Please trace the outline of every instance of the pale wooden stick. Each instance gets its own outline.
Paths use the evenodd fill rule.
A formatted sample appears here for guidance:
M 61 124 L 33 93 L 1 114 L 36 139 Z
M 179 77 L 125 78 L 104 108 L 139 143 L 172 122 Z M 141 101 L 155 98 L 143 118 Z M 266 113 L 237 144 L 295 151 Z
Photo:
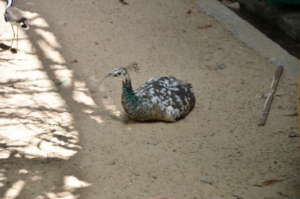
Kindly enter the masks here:
M 282 75 L 284 68 L 283 66 L 278 66 L 274 74 L 272 83 L 271 84 L 271 90 L 268 94 L 264 104 L 264 108 L 263 109 L 262 114 L 258 122 L 258 126 L 264 126 L 268 117 L 271 107 L 272 102 L 274 97 L 274 95 L 277 89 L 279 81 Z

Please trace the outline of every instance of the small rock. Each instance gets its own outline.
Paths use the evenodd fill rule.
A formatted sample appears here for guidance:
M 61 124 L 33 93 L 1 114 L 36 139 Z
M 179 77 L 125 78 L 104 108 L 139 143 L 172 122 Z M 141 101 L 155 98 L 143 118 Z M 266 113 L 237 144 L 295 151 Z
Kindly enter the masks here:
M 150 176 L 152 177 L 152 179 L 156 180 L 158 177 L 154 175 Z
M 236 194 L 235 194 L 232 196 L 236 199 L 242 199 L 244 198 Z
M 70 62 L 71 64 L 78 63 L 78 60 L 77 59 L 74 59 Z
M 11 48 L 10 51 L 14 54 L 18 53 L 17 52 L 17 49 L 15 48 Z
M 111 166 L 116 165 L 116 160 L 111 160 L 113 161 L 109 161 L 108 164 L 109 165 Z
M 223 0 L 222 3 L 229 8 L 233 9 L 234 10 L 239 10 L 240 8 L 240 4 L 238 2 L 234 2 L 226 0 Z
M 200 183 L 201 181 L 202 183 L 212 185 L 214 183 L 210 181 L 209 180 L 201 179 L 200 179 Z
M 277 108 L 280 110 L 284 109 L 284 107 L 280 105 L 279 104 Z
M 119 0 L 120 3 L 124 5 L 129 5 L 129 3 L 127 1 L 123 0 Z
M 150 139 L 152 140 L 147 140 L 146 143 L 147 145 L 151 145 L 155 146 L 159 144 L 159 141 L 158 140 Z
M 218 70 L 222 70 L 226 68 L 226 65 L 224 64 L 219 64 L 216 66 Z
M 295 131 L 291 131 L 288 136 L 288 137 L 293 138 L 299 137 L 299 133 Z
M 190 8 L 186 13 L 186 14 L 191 15 L 192 14 L 192 10 Z
M 298 116 L 298 112 L 293 112 L 291 113 L 285 114 L 284 116 L 290 117 L 294 117 Z

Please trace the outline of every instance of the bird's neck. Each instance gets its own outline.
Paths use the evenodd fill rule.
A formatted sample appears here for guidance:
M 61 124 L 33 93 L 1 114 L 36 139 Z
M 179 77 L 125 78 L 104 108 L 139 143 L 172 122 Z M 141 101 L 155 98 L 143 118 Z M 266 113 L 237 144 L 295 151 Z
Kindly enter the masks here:
M 7 3 L 7 7 L 6 8 L 12 7 L 14 2 L 14 0 L 8 0 Z
M 133 105 L 137 104 L 138 100 L 138 98 L 135 93 L 133 89 L 132 88 L 131 79 L 128 77 L 127 77 L 123 80 L 122 84 L 123 82 L 122 91 L 122 96 L 123 100 L 124 100 L 128 103 L 132 104 Z

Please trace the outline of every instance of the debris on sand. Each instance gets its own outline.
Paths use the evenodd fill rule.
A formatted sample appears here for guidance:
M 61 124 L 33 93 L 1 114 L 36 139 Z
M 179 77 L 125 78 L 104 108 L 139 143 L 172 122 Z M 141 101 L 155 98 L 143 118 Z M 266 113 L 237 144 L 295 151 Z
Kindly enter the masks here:
M 261 187 L 269 186 L 283 181 L 282 179 L 269 179 L 271 180 L 266 180 L 259 184 L 255 184 L 254 186 Z
M 211 28 L 213 26 L 211 24 L 207 24 L 205 25 L 196 27 L 198 28 L 196 29 L 202 29 L 200 30 Z
M 291 131 L 288 136 L 290 138 L 295 138 L 299 137 L 299 136 L 298 132 L 294 131 Z
M 119 0 L 120 3 L 124 5 L 129 5 L 129 3 L 127 1 L 123 0 Z
M 191 15 L 192 13 L 192 9 L 189 9 L 186 13 L 186 14 Z
M 279 66 L 276 70 L 273 76 L 273 79 L 271 85 L 271 90 L 267 95 L 267 97 L 264 104 L 263 110 L 258 122 L 258 126 L 264 126 L 268 117 L 271 107 L 272 102 L 278 86 L 279 82 L 280 79 L 284 69 L 283 66 Z

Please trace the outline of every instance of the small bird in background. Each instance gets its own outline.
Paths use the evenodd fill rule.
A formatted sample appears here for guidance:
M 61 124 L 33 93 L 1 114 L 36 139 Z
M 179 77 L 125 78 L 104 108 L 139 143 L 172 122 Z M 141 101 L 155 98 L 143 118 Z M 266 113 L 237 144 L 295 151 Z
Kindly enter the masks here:
M 16 53 L 17 52 L 18 44 L 18 28 L 20 27 L 25 30 L 28 30 L 29 28 L 28 19 L 23 15 L 21 10 L 15 7 L 14 8 L 14 4 L 15 0 L 8 0 L 4 15 L 4 19 L 6 23 L 7 22 L 11 24 L 11 26 L 13 33 L 13 38 L 11 41 L 11 45 L 10 47 L 11 51 Z M 16 49 L 13 48 L 13 45 L 15 39 L 16 41 Z M 14 26 L 16 26 L 16 32 L 15 34 Z
M 107 77 L 117 77 L 121 76 L 123 80 L 122 91 L 122 105 L 129 118 L 133 120 L 140 121 L 159 121 L 174 122 L 185 117 L 185 116 L 189 114 L 194 107 L 196 102 L 194 94 L 192 90 L 192 85 L 188 83 L 179 80 L 172 76 L 164 76 L 150 79 L 136 90 L 133 90 L 130 77 L 128 71 L 128 67 L 120 67 L 107 74 L 106 78 Z

